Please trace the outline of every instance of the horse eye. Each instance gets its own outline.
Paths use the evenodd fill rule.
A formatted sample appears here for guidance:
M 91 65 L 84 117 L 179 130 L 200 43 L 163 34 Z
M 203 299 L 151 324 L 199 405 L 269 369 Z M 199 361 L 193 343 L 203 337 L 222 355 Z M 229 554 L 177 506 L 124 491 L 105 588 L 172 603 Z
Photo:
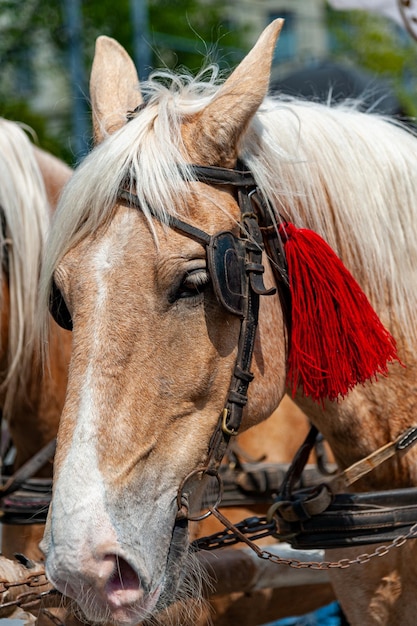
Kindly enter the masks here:
M 66 330 L 72 330 L 72 319 L 71 315 L 61 291 L 54 280 L 53 281 L 51 287 L 51 291 L 50 295 L 49 306 L 50 312 L 54 319 L 56 323 Z
M 210 282 L 210 278 L 208 272 L 202 269 L 197 269 L 187 273 L 178 289 L 176 290 L 175 299 L 195 298 L 205 291 Z

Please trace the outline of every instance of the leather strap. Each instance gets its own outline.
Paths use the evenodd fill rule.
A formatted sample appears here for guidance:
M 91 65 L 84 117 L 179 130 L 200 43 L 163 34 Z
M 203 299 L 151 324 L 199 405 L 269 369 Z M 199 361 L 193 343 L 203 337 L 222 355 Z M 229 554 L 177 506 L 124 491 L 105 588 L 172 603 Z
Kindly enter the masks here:
M 282 540 L 288 541 L 293 548 L 304 549 L 345 547 L 392 541 L 401 534 L 407 534 L 417 521 L 417 488 L 407 488 L 386 491 L 352 494 L 348 493 L 336 494 L 327 510 L 310 518 L 295 522 L 290 522 L 281 517 L 277 521 L 277 536 Z
M 53 439 L 40 450 L 11 476 L 9 477 L 4 485 L 0 486 L 0 500 L 19 489 L 25 481 L 34 476 L 47 462 L 52 460 L 54 456 L 56 447 L 56 439 Z
M 304 441 L 297 451 L 289 467 L 286 475 L 283 481 L 280 491 L 280 499 L 285 500 L 289 500 L 292 498 L 295 485 L 300 481 L 303 471 L 307 463 L 310 454 L 314 448 L 317 436 L 319 431 L 314 425 L 311 425 L 310 429 Z
M 397 454 L 406 452 L 417 443 L 417 427 L 410 427 L 393 441 L 381 447 L 366 457 L 358 461 L 335 476 L 332 482 L 335 485 L 341 484 L 346 488 L 354 483 L 384 462 Z
M 274 518 L 280 528 L 288 522 L 295 532 L 300 528 L 305 528 L 299 524 L 312 520 L 310 526 L 316 530 L 331 511 L 334 503 L 340 502 L 340 495 L 334 493 L 335 488 L 338 488 L 341 483 L 344 487 L 349 486 L 374 469 L 380 464 L 400 452 L 404 453 L 417 443 L 417 427 L 412 427 L 408 429 L 393 441 L 383 446 L 368 456 L 349 467 L 335 476 L 330 482 L 308 489 L 294 490 L 296 482 L 300 480 L 301 475 L 310 453 L 313 449 L 318 431 L 313 425 L 304 442 L 297 452 L 288 470 L 276 500 L 268 512 L 268 519 Z M 367 494 L 368 502 L 370 497 L 378 501 L 378 492 Z M 389 494 L 394 494 L 401 490 L 387 492 L 381 497 L 387 499 Z M 350 497 L 354 499 L 355 495 L 343 494 L 344 498 Z M 404 489 L 403 498 L 409 492 Z M 336 509 L 342 518 L 340 510 Z M 350 509 L 349 515 L 353 513 Z
M 243 168 L 241 169 L 232 169 L 210 166 L 192 165 L 191 169 L 197 178 L 199 182 L 202 182 L 214 185 L 232 185 L 240 188 L 247 187 L 255 188 L 257 184 L 251 171 L 244 169 L 245 165 L 243 163 L 239 163 L 237 167 Z
M 263 271 L 262 258 L 263 245 L 262 236 L 250 197 L 250 190 L 245 187 L 238 190 L 238 200 L 242 216 L 242 231 L 248 234 L 245 240 L 246 253 L 245 268 L 247 276 L 244 301 L 245 305 L 241 323 L 236 361 L 224 409 L 221 414 L 215 431 L 210 441 L 207 468 L 211 471 L 218 469 L 232 437 L 238 434 L 242 419 L 243 411 L 248 399 L 247 395 L 249 384 L 252 380 L 253 376 L 250 370 L 258 322 L 259 304 L 259 296 L 273 294 L 275 290 L 266 290 L 263 284 L 262 275 Z
M 168 216 L 167 225 L 181 233 L 199 242 L 205 246 L 209 245 L 212 237 L 204 231 L 196 227 L 173 216 Z M 124 189 L 119 191 L 119 198 L 125 201 L 130 205 L 138 209 L 142 209 L 140 203 L 136 195 Z M 159 218 L 158 214 L 151 209 L 151 215 L 157 219 Z

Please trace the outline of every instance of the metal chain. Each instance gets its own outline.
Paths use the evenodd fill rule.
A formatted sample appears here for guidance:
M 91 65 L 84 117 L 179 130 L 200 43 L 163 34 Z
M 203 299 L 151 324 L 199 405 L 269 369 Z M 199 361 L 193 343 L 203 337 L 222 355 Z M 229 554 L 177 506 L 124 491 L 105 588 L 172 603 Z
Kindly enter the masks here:
M 406 534 L 398 536 L 388 544 L 378 546 L 372 553 L 362 553 L 351 559 L 345 558 L 338 561 L 300 561 L 296 559 L 284 559 L 266 550 L 262 550 L 258 553 L 258 557 L 268 560 L 277 564 L 282 564 L 293 568 L 300 569 L 306 568 L 314 570 L 345 569 L 355 564 L 362 565 L 370 561 L 372 558 L 385 556 L 392 548 L 397 548 L 403 545 L 409 539 L 417 537 L 417 522 L 409 530 Z
M 391 549 L 400 547 L 408 540 L 417 537 L 417 523 L 410 527 L 406 534 L 399 535 L 388 544 L 378 546 L 372 553 L 362 553 L 351 559 L 345 558 L 335 561 L 301 561 L 297 559 L 290 559 L 284 558 L 263 549 L 253 541 L 267 536 L 277 535 L 272 530 L 277 531 L 274 521 L 268 522 L 266 517 L 251 517 L 234 525 L 214 507 L 210 509 L 213 515 L 224 525 L 226 530 L 220 531 L 208 537 L 196 540 L 193 544 L 197 549 L 211 550 L 235 544 L 239 542 L 244 543 L 256 553 L 258 557 L 278 564 L 300 569 L 326 570 L 331 569 L 344 569 L 356 564 L 365 564 L 373 558 L 385 556 Z M 283 541 L 287 537 L 281 537 Z
M 249 547 L 261 558 L 279 565 L 283 565 L 297 569 L 327 570 L 339 568 L 344 569 L 356 564 L 365 564 L 375 557 L 381 557 L 387 554 L 391 549 L 400 547 L 408 540 L 417 537 L 417 522 L 406 533 L 398 536 L 388 544 L 379 546 L 371 553 L 362 553 L 351 559 L 345 558 L 335 561 L 303 561 L 281 557 L 257 545 L 254 541 L 272 535 L 276 529 L 274 521 L 268 521 L 266 517 L 254 517 L 248 518 L 234 525 L 215 508 L 211 508 L 213 515 L 225 526 L 224 530 L 207 537 L 197 540 L 192 544 L 195 549 L 212 550 L 233 545 L 239 542 L 245 543 Z M 35 574 L 30 574 L 17 581 L 10 581 L 0 577 L 0 618 L 10 614 L 10 609 L 32 610 L 36 608 L 56 626 L 64 626 L 63 622 L 55 615 L 41 605 L 47 599 L 59 597 L 62 602 L 62 594 L 52 587 L 43 571 Z M 24 591 L 13 600 L 2 602 L 3 597 L 12 589 L 18 587 L 29 587 L 30 591 Z M 37 589 L 47 587 L 42 592 Z
M 10 614 L 10 610 L 18 608 L 25 610 L 29 610 L 34 608 L 38 608 L 38 604 L 44 603 L 47 598 L 56 597 L 63 598 L 59 591 L 53 588 L 43 572 L 39 572 L 35 574 L 29 574 L 24 578 L 17 581 L 10 581 L 0 577 L 0 617 L 6 616 Z M 3 602 L 3 597 L 12 589 L 19 587 L 29 587 L 30 591 L 24 591 L 12 600 L 7 601 L 7 596 Z M 56 626 L 64 626 L 62 621 L 45 608 L 39 607 L 40 612 L 50 619 Z M 39 588 L 45 589 L 39 592 Z
M 44 586 L 49 584 L 44 573 L 42 572 L 38 572 L 33 574 L 29 574 L 24 578 L 23 578 L 18 581 L 10 581 L 0 577 L 0 594 L 3 594 L 11 588 L 20 586 L 24 585 L 30 587 L 37 587 Z M 3 608 L 4 604 L 1 605 Z

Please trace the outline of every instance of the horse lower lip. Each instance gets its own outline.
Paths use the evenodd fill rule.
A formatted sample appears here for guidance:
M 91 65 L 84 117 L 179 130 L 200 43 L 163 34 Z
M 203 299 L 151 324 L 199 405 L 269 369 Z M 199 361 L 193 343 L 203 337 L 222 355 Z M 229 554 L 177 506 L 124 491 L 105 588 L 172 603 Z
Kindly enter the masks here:
M 116 591 L 110 593 L 101 593 L 96 595 L 94 602 L 89 601 L 88 606 L 84 607 L 80 601 L 80 607 L 87 619 L 94 621 L 103 621 L 103 617 L 107 622 L 110 615 L 112 621 L 116 624 L 131 626 L 135 625 L 149 617 L 156 605 L 160 591 L 160 586 L 148 595 L 143 594 L 139 598 L 135 592 L 131 593 L 128 591 L 122 595 Z
M 80 607 L 83 612 L 86 619 L 93 621 L 108 621 L 110 616 L 112 622 L 116 624 L 132 626 L 137 624 L 147 618 L 151 613 L 156 603 L 152 596 L 146 602 L 136 603 L 121 603 L 114 600 L 96 598 L 94 603 L 89 603 L 88 607 L 83 608 L 80 602 Z
M 126 604 L 118 604 L 110 601 L 107 605 L 114 621 L 119 623 L 136 624 L 142 621 L 148 617 L 155 605 L 155 601 L 148 599 L 150 600 L 143 605 Z

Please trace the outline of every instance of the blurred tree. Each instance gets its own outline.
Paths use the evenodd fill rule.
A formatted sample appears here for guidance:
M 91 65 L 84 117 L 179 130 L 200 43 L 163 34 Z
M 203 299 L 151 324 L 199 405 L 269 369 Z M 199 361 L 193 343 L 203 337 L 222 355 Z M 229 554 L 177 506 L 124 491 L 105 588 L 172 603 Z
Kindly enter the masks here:
M 152 49 L 152 67 L 166 66 L 172 68 L 179 66 L 187 67 L 192 71 L 197 71 L 207 56 L 209 60 L 224 63 L 228 61 L 232 67 L 243 56 L 244 42 L 244 33 L 241 28 L 238 32 L 231 31 L 228 27 L 224 0 L 148 0 L 147 5 L 149 24 L 148 44 Z M 97 35 L 106 34 L 113 37 L 125 46 L 129 53 L 133 56 L 133 34 L 129 0 L 120 0 L 117 5 L 109 0 L 83 0 L 84 31 L 89 50 L 86 57 L 92 58 L 92 48 Z
M 52 0 L 0 0 L 0 115 L 25 122 L 35 129 L 41 145 L 73 164 L 79 157 L 72 135 L 71 105 L 76 97 L 84 108 L 84 141 L 90 140 L 87 80 L 79 80 L 76 94 L 70 92 L 68 51 L 71 40 L 71 30 L 68 23 L 68 8 L 80 3 L 81 9 L 83 67 L 77 67 L 80 76 L 88 76 L 92 61 L 95 38 L 101 33 L 114 37 L 134 56 L 134 31 L 132 21 L 132 0 Z M 147 0 L 148 28 L 146 40 L 151 52 L 150 63 L 153 67 L 186 67 L 195 72 L 206 62 L 219 62 L 223 68 L 234 67 L 247 49 L 245 42 L 246 31 L 239 26 L 239 31 L 228 23 L 227 4 L 222 0 Z M 339 12 L 328 9 L 327 16 L 330 36 L 336 50 L 336 57 L 348 59 L 359 66 L 389 78 L 406 111 L 411 115 L 417 115 L 417 44 L 403 31 L 383 18 L 360 11 Z
M 392 86 L 403 107 L 406 114 L 413 117 L 417 116 L 417 43 L 403 30 L 387 18 L 363 11 L 336 11 L 329 8 L 327 12 L 327 18 L 334 51 L 334 56 L 339 59 L 347 60 L 356 65 L 386 78 Z
M 72 0 L 0 0 L 0 62 L 2 69 L 0 76 L 0 115 L 27 123 L 33 127 L 41 144 L 72 164 L 77 157 L 75 149 L 68 138 L 71 134 L 70 99 L 76 97 L 86 100 L 87 85 L 78 84 L 78 95 L 71 94 L 68 82 L 69 68 L 68 51 L 72 33 L 68 18 L 69 7 L 73 9 Z M 150 59 L 153 67 L 173 67 L 184 66 L 195 72 L 206 62 L 220 62 L 233 67 L 243 55 L 246 47 L 244 43 L 245 29 L 237 31 L 228 27 L 225 3 L 221 0 L 148 0 L 147 7 L 149 22 L 147 41 L 151 51 Z M 88 75 L 93 57 L 95 38 L 102 33 L 114 37 L 134 56 L 131 0 L 82 0 L 81 7 L 83 66 L 78 73 Z M 45 93 L 52 94 L 53 105 L 45 101 Z

